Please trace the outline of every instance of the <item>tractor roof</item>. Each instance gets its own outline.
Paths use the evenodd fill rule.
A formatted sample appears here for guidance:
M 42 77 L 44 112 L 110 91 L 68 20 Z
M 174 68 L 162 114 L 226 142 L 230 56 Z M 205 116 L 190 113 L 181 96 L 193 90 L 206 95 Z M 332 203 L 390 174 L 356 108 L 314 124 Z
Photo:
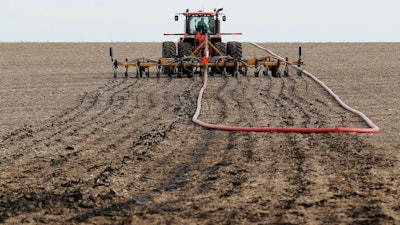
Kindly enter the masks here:
M 187 17 L 196 16 L 215 16 L 215 12 L 186 12 L 185 14 Z

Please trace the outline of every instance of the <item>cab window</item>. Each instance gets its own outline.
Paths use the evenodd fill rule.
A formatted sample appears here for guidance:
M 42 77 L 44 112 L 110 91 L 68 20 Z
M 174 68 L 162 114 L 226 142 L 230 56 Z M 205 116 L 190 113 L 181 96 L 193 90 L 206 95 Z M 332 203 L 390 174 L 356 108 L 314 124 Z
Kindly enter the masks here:
M 213 17 L 211 16 L 200 16 L 202 17 L 197 16 L 193 16 L 189 18 L 188 17 L 188 22 L 187 26 L 188 30 L 187 31 L 188 33 L 193 35 L 197 33 L 198 31 L 202 33 L 215 34 L 215 22 Z

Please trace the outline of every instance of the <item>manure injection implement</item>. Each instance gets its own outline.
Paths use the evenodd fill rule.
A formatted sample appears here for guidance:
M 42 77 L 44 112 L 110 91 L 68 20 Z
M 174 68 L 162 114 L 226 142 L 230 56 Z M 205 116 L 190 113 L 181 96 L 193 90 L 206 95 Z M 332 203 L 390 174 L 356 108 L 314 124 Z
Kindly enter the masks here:
M 132 60 L 127 59 L 120 61 L 114 58 L 113 50 L 110 46 L 110 55 L 115 78 L 118 76 L 117 71 L 120 66 L 125 69 L 124 74 L 125 78 L 129 78 L 128 69 L 133 66 L 136 70 L 136 78 L 150 77 L 150 67 L 156 67 L 156 74 L 157 78 L 164 76 L 181 78 L 185 76 L 190 78 L 197 74 L 204 77 L 204 84 L 200 91 L 197 103 L 197 109 L 191 121 L 205 128 L 232 131 L 263 132 L 286 132 L 309 133 L 345 132 L 366 133 L 375 133 L 379 132 L 379 128 L 366 116 L 363 113 L 352 108 L 343 102 L 334 92 L 315 76 L 303 69 L 302 54 L 302 50 L 299 46 L 298 56 L 298 60 L 290 60 L 282 57 L 265 48 L 254 43 L 250 43 L 259 49 L 263 50 L 268 55 L 261 57 L 253 57 L 246 59 L 242 58 L 242 42 L 231 41 L 226 43 L 222 41 L 222 35 L 241 35 L 241 33 L 221 33 L 220 28 L 221 22 L 220 17 L 222 17 L 222 21 L 226 21 L 226 16 L 221 12 L 223 8 L 209 12 L 203 12 L 203 11 L 191 12 L 187 10 L 183 13 L 177 13 L 175 16 L 175 21 L 179 21 L 179 16 L 185 16 L 184 27 L 184 33 L 163 34 L 166 36 L 175 35 L 181 36 L 177 44 L 170 41 L 166 41 L 162 43 L 162 57 L 156 60 L 143 57 Z M 327 91 L 338 103 L 342 107 L 348 111 L 357 115 L 367 124 L 369 128 L 341 127 L 320 127 L 316 128 L 304 127 L 243 127 L 209 124 L 198 119 L 201 111 L 202 96 L 207 86 L 208 79 L 208 75 L 214 76 L 219 74 L 224 77 L 231 76 L 238 78 L 239 75 L 247 75 L 249 68 L 253 68 L 254 76 L 258 77 L 261 73 L 265 76 L 280 77 L 289 76 L 289 67 L 294 68 L 298 76 L 305 75 L 309 77 Z

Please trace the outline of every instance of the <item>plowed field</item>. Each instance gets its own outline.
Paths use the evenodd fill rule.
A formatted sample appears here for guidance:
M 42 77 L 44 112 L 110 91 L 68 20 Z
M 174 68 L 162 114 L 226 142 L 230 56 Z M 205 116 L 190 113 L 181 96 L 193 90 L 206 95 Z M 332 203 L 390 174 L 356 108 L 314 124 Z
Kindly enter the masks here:
M 197 96 L 203 83 L 202 77 L 184 78 L 136 78 L 133 72 L 128 79 L 122 78 L 122 69 L 118 78 L 113 78 L 107 47 L 113 46 L 115 56 L 120 59 L 145 56 L 156 59 L 161 55 L 161 43 L 0 43 L 0 104 L 0 223 L 11 224 L 31 223 L 36 224 L 258 224 L 400 224 L 400 142 L 398 138 L 400 119 L 399 83 L 400 79 L 400 43 L 266 43 L 262 45 L 281 55 L 296 59 L 298 46 L 302 46 L 306 70 L 317 76 L 350 106 L 365 113 L 382 131 L 377 134 L 334 133 L 318 134 L 230 132 L 204 129 L 190 121 L 196 109 Z M 211 123 L 242 126 L 316 127 L 367 127 L 359 118 L 343 109 L 321 88 L 305 76 L 298 76 L 292 71 L 289 77 L 275 78 L 268 76 L 255 77 L 251 74 L 237 78 L 216 76 L 210 78 L 203 100 L 203 109 L 199 119 Z M 263 52 L 246 43 L 243 45 L 244 57 L 262 56 Z

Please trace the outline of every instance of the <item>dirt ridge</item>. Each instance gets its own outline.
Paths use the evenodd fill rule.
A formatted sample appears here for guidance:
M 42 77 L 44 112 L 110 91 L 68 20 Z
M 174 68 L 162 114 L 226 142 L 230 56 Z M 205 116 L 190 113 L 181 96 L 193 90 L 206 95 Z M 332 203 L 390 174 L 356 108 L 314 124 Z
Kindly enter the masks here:
M 203 83 L 202 76 L 179 79 L 165 77 L 159 78 L 113 78 L 105 44 L 50 44 L 62 52 L 88 52 L 78 57 L 55 55 L 47 50 L 48 44 L 12 44 L 0 43 L 0 48 L 14 50 L 14 58 L 33 50 L 37 53 L 26 58 L 33 64 L 26 68 L 16 67 L 0 59 L 0 66 L 5 68 L 1 75 L 9 90 L 15 89 L 14 101 L 10 93 L 0 92 L 7 107 L 0 110 L 2 118 L 9 118 L 13 126 L 0 132 L 0 223 L 9 224 L 27 223 L 68 224 L 141 224 L 146 223 L 223 224 L 396 224 L 400 219 L 399 190 L 399 144 L 394 134 L 397 128 L 384 119 L 391 115 L 391 123 L 398 121 L 398 109 L 391 107 L 399 101 L 395 98 L 397 78 L 370 71 L 360 80 L 355 68 L 339 67 L 330 72 L 332 64 L 324 66 L 323 62 L 328 59 L 339 60 L 341 56 L 335 49 L 353 47 L 346 44 L 304 44 L 312 52 L 305 52 L 308 69 L 324 77 L 343 98 L 371 115 L 378 125 L 386 125 L 378 135 L 342 134 L 317 134 L 228 132 L 205 129 L 194 124 L 191 119 L 196 108 L 198 94 Z M 366 126 L 359 118 L 344 110 L 325 92 L 306 77 L 297 75 L 292 70 L 288 77 L 274 78 L 270 76 L 255 77 L 250 73 L 239 78 L 216 76 L 208 78 L 210 83 L 204 95 L 201 120 L 212 123 L 246 126 L 298 126 L 303 127 Z M 32 102 L 26 106 L 26 113 L 46 114 L 45 119 L 29 120 L 18 113 L 21 93 L 29 94 Z M 394 80 L 382 83 L 383 88 L 366 92 L 361 88 L 354 88 L 354 82 L 377 82 L 383 77 Z M 160 48 L 157 44 L 116 44 L 117 47 L 127 47 L 126 54 L 135 49 L 139 55 L 151 46 L 156 50 Z M 40 59 L 53 57 L 66 63 L 60 70 L 45 67 Z M 97 67 L 89 68 L 76 62 L 91 56 L 91 62 L 105 62 Z M 32 105 L 49 97 L 47 108 L 57 107 L 48 112 Z M 270 44 L 285 53 L 291 51 L 293 43 Z M 399 48 L 398 44 L 381 44 L 382 52 L 390 52 Z M 360 45 L 367 49 L 380 47 L 376 44 L 353 44 L 359 55 Z M 245 54 L 252 54 L 250 46 L 244 43 Z M 346 79 L 331 75 L 340 72 L 346 75 Z M 45 79 L 48 88 L 40 88 Z M 27 82 L 28 73 L 35 77 Z M 9 112 L 13 111 L 17 113 L 13 118 Z

